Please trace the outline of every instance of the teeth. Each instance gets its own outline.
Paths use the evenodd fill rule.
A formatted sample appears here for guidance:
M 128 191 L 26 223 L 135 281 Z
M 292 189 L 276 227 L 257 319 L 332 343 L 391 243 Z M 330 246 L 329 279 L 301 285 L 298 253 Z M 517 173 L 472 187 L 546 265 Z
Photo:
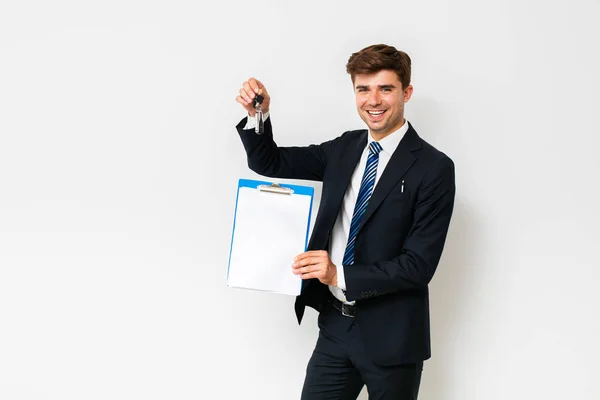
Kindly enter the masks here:
M 368 113 L 375 116 L 383 114 L 384 111 L 368 111 Z

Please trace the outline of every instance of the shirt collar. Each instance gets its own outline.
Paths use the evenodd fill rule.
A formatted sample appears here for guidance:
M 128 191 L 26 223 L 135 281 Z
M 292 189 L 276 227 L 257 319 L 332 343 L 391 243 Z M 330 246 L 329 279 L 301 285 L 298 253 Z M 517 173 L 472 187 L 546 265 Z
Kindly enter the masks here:
M 383 151 L 384 151 L 390 155 L 394 153 L 400 142 L 408 130 L 409 126 L 408 120 L 405 119 L 404 124 L 398 129 L 379 141 L 378 142 L 381 146 Z M 374 140 L 369 131 L 368 137 L 367 148 Z

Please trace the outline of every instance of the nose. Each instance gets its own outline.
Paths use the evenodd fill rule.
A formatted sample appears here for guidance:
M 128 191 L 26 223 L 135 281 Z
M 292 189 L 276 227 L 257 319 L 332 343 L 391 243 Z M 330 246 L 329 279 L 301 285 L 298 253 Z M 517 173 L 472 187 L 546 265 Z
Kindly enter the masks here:
M 368 97 L 368 104 L 371 106 L 375 106 L 380 104 L 381 102 L 381 96 L 378 90 L 371 90 Z

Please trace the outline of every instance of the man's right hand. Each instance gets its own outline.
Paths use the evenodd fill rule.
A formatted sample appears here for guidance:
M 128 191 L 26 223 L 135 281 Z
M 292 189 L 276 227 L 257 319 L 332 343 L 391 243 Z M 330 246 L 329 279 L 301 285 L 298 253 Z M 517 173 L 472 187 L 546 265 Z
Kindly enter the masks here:
M 253 106 L 253 100 L 258 93 L 265 98 L 261 104 L 261 109 L 263 113 L 267 113 L 269 111 L 270 101 L 270 97 L 266 89 L 262 83 L 254 78 L 249 78 L 249 80 L 243 83 L 238 96 L 236 97 L 236 101 L 241 104 L 251 117 L 254 117 L 255 113 L 255 109 Z

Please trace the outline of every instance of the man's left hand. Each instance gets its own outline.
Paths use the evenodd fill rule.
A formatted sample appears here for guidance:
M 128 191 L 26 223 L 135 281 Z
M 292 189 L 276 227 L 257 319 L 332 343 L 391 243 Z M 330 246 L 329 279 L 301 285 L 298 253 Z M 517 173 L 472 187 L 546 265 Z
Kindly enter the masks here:
M 318 251 L 310 251 L 302 253 L 295 257 L 294 262 L 292 266 L 294 274 L 300 275 L 302 279 L 309 279 L 316 278 L 324 284 L 335 286 L 337 285 L 337 267 L 332 263 L 327 251 L 320 250 Z

